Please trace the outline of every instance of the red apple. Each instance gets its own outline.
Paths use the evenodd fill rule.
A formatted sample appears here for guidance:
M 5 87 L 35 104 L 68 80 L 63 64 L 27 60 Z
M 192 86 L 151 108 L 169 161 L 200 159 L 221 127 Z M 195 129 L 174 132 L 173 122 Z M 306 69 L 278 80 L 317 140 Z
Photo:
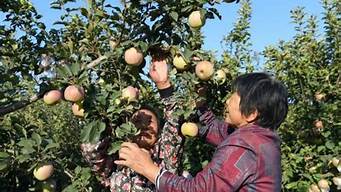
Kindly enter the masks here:
M 58 103 L 61 99 L 62 97 L 62 93 L 58 90 L 52 90 L 44 94 L 43 100 L 46 104 L 51 105 Z
M 67 87 L 64 92 L 64 98 L 69 101 L 75 102 L 79 102 L 79 101 L 83 100 L 84 96 L 84 89 L 81 87 L 77 85 L 71 85 Z

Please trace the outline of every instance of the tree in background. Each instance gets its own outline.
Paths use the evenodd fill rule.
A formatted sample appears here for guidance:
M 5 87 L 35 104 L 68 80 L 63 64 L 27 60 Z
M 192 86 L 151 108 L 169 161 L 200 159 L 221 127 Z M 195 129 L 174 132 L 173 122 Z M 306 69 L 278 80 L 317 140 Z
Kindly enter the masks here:
M 260 67 L 251 48 L 249 27 L 252 13 L 250 0 L 244 0 L 240 2 L 239 16 L 230 32 L 222 41 L 226 48 L 220 60 L 216 59 L 211 52 L 202 49 L 203 37 L 199 28 L 211 19 L 220 18 L 219 12 L 213 7 L 220 1 L 197 0 L 165 1 L 122 1 L 117 6 L 103 0 L 87 0 L 87 7 L 72 8 L 69 3 L 73 0 L 51 1 L 51 8 L 63 11 L 61 18 L 54 23 L 56 27 L 48 30 L 40 20 L 41 16 L 28 0 L 14 1 L 5 0 L 0 3 L 1 10 L 6 16 L 4 24 L 0 25 L 0 83 L 0 118 L 0 190 L 9 191 L 22 191 L 46 189 L 52 191 L 104 191 L 81 157 L 79 149 L 80 142 L 97 142 L 103 134 L 111 134 L 112 145 L 108 149 L 108 154 L 116 153 L 121 142 L 135 135 L 140 131 L 129 121 L 132 114 L 142 106 L 147 105 L 157 108 L 162 108 L 154 86 L 148 79 L 147 64 L 151 57 L 157 55 L 166 56 L 170 64 L 171 76 L 180 108 L 175 113 L 181 117 L 183 123 L 196 122 L 195 103 L 206 96 L 209 106 L 218 114 L 222 114 L 224 103 L 230 91 L 230 81 L 243 72 L 257 70 L 268 70 L 287 85 L 290 93 L 290 111 L 286 121 L 279 130 L 282 140 L 283 191 L 302 191 L 315 188 L 336 190 L 337 186 L 333 182 L 340 178 L 340 124 L 339 120 L 340 90 L 340 3 L 335 0 L 324 0 L 322 4 L 325 9 L 323 21 L 325 26 L 323 36 L 318 34 L 316 18 L 305 13 L 301 7 L 291 12 L 297 34 L 291 40 L 266 47 L 263 53 L 265 65 Z M 212 148 L 200 139 L 186 137 L 183 167 L 192 174 L 196 174 L 210 159 Z M 48 168 L 51 162 L 54 170 L 41 175 L 39 169 L 43 165 Z

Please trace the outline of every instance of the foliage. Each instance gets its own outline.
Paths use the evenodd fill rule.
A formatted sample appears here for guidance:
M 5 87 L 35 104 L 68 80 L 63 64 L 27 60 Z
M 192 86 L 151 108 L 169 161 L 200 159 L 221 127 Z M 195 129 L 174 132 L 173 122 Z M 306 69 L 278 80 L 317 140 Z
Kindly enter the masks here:
M 324 23 L 324 33 L 319 36 L 316 16 L 309 15 L 301 8 L 297 8 L 292 11 L 292 18 L 295 25 L 296 34 L 292 40 L 286 42 L 282 41 L 277 45 L 267 47 L 264 52 L 267 68 L 273 72 L 281 81 L 285 82 L 289 90 L 290 98 L 290 102 L 289 113 L 286 121 L 279 130 L 280 135 L 283 140 L 282 147 L 283 187 L 284 191 L 300 191 L 307 190 L 310 184 L 317 183 L 320 179 L 324 178 L 331 181 L 333 177 L 340 175 L 337 169 L 330 162 L 332 157 L 339 157 L 341 151 L 340 134 L 341 136 L 340 111 L 340 52 L 341 48 L 340 39 L 341 26 L 340 19 L 340 11 L 341 5 L 339 1 L 323 1 L 323 5 L 325 9 L 323 21 Z M 322 121 L 324 127 L 317 127 L 314 123 L 318 120 Z M 325 95 L 323 99 L 316 98 L 317 93 Z M 331 191 L 336 190 L 335 186 Z
M 87 7 L 73 7 L 69 4 L 75 0 L 55 0 L 50 3 L 52 9 L 60 10 L 63 14 L 54 24 L 54 28 L 47 29 L 33 5 L 27 0 L 14 1 L 6 0 L 0 2 L 0 12 L 5 16 L 4 23 L 0 25 L 0 120 L 0 191 L 36 191 L 42 183 L 33 178 L 33 169 L 41 162 L 52 161 L 56 169 L 52 177 L 57 183 L 57 191 L 104 191 L 81 156 L 79 146 L 80 142 L 96 143 L 105 134 L 109 134 L 114 142 L 108 150 L 109 154 L 117 152 L 119 144 L 140 132 L 130 121 L 131 115 L 143 105 L 158 109 L 163 109 L 154 86 L 148 78 L 148 62 L 152 56 L 166 56 L 170 64 L 174 56 L 182 56 L 189 65 L 188 69 L 181 71 L 169 64 L 172 83 L 175 87 L 178 106 L 175 113 L 183 121 L 197 121 L 195 110 L 197 101 L 205 96 L 210 107 L 223 118 L 225 100 L 231 92 L 230 83 L 239 74 L 256 70 L 267 70 L 287 85 L 290 95 L 290 109 L 287 120 L 279 129 L 282 142 L 283 191 L 306 191 L 311 183 L 316 183 L 323 177 L 331 183 L 332 177 L 341 175 L 329 161 L 333 157 L 340 157 L 340 77 L 341 49 L 340 40 L 341 28 L 340 17 L 341 3 L 336 0 L 324 0 L 323 34 L 319 34 L 316 17 L 309 15 L 301 8 L 292 10 L 292 18 L 295 25 L 296 34 L 290 41 L 281 41 L 274 45 L 266 47 L 262 54 L 265 62 L 265 66 L 258 66 L 258 61 L 251 48 L 250 24 L 252 13 L 250 0 L 241 0 L 238 16 L 231 30 L 221 42 L 226 46 L 221 59 L 215 58 L 211 52 L 201 48 L 203 37 L 200 29 L 191 29 L 187 23 L 187 18 L 192 11 L 200 10 L 208 20 L 221 17 L 215 6 L 221 1 L 200 0 L 138 1 L 121 1 L 116 5 L 104 0 L 87 0 Z M 39 100 L 46 91 L 54 89 L 64 90 L 67 86 L 73 84 L 81 85 L 85 91 L 85 99 L 79 103 L 85 110 L 85 118 L 77 118 L 71 114 L 70 103 L 63 101 L 53 106 L 48 106 Z M 183 167 L 194 176 L 210 160 L 214 148 L 198 138 L 186 138 Z M 212 78 L 208 81 L 202 81 L 195 74 L 195 67 L 199 59 L 213 62 L 216 71 L 222 69 L 227 75 L 225 82 L 221 83 Z M 125 63 L 124 52 L 131 47 L 139 48 L 144 55 L 144 62 L 138 66 L 130 66 Z M 128 86 L 139 88 L 140 96 L 137 102 L 129 102 L 122 97 L 122 90 Z M 322 121 L 323 127 L 318 128 L 313 125 L 316 120 Z M 315 95 L 320 93 L 325 96 L 321 99 L 316 99 Z M 198 92 L 200 88 L 206 90 L 204 96 Z M 331 190 L 336 190 L 335 186 L 331 185 Z

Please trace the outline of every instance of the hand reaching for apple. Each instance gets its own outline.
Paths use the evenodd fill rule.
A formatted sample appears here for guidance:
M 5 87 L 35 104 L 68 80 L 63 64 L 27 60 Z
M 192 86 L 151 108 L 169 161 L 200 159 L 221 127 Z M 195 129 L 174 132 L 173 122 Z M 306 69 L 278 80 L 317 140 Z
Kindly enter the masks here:
M 154 57 L 152 60 L 150 68 L 149 74 L 151 78 L 155 83 L 159 90 L 160 89 L 164 89 L 169 87 L 170 86 L 170 82 L 168 76 L 168 68 L 167 63 L 165 58 L 161 57 Z
M 121 148 L 119 151 L 119 156 L 120 160 L 115 160 L 114 163 L 118 165 L 121 165 L 126 166 L 132 169 L 138 173 L 143 175 L 152 182 L 154 183 L 157 176 L 160 170 L 160 168 L 155 165 L 151 159 L 149 151 L 146 150 L 142 148 L 139 148 L 137 144 L 133 143 L 126 142 L 122 143 Z

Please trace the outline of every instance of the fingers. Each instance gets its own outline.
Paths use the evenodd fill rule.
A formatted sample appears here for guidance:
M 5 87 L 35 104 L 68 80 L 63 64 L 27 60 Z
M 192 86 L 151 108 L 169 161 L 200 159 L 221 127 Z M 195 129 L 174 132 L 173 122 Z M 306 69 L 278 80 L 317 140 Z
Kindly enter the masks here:
M 126 165 L 128 165 L 126 161 L 124 160 L 115 160 L 114 163 L 118 165 L 128 166 Z
M 135 143 L 127 142 L 123 142 L 121 145 L 121 149 L 125 147 L 131 150 L 134 149 L 139 148 L 137 144 Z

